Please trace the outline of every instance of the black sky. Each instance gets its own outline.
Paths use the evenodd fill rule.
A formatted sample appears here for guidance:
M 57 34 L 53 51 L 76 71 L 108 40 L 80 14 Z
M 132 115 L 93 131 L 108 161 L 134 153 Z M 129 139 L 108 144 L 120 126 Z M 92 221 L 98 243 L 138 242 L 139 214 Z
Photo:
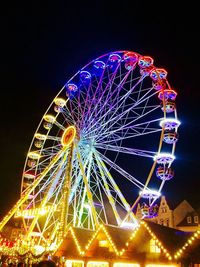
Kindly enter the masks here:
M 194 14 L 195 6 L 176 11 L 173 6 L 158 6 L 156 11 L 152 3 L 148 6 L 136 3 L 130 5 L 122 1 L 109 6 L 105 1 L 96 1 L 80 4 L 74 0 L 75 4 L 65 5 L 55 3 L 42 6 L 34 2 L 27 5 L 8 6 L 1 9 L 0 71 L 1 80 L 0 85 L 1 103 L 0 107 L 1 121 L 0 141 L 1 145 L 0 168 L 0 217 L 17 201 L 19 195 L 22 172 L 26 155 L 34 133 L 39 122 L 50 103 L 57 93 L 69 78 L 79 69 L 93 59 L 107 52 L 119 50 L 131 50 L 144 55 L 149 55 L 153 57 L 156 66 L 162 67 L 168 70 L 168 79 L 170 83 L 178 92 L 177 103 L 178 117 L 182 124 L 179 130 L 179 139 L 176 150 L 175 177 L 166 186 L 163 192 L 171 202 L 178 202 L 186 198 L 195 207 L 200 207 L 200 173 L 199 169 L 200 161 L 199 152 L 200 124 L 199 113 L 200 94 L 199 81 L 200 73 L 199 40 L 198 18 Z

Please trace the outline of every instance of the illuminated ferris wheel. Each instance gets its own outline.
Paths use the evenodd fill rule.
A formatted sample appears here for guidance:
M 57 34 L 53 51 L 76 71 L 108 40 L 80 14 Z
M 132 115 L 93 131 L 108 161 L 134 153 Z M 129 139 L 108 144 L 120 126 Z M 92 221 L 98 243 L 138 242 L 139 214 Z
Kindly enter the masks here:
M 155 215 L 154 204 L 159 197 L 166 181 L 171 179 L 174 174 L 171 166 L 175 158 L 174 154 L 176 142 L 178 138 L 177 130 L 180 124 L 177 118 L 175 101 L 177 93 L 171 88 L 167 79 L 167 73 L 164 69 L 155 67 L 151 57 L 128 51 L 117 51 L 102 56 L 92 61 L 76 73 L 64 86 L 53 100 L 43 117 L 35 133 L 26 158 L 21 185 L 21 198 L 15 208 L 15 217 L 22 217 L 27 236 L 37 236 L 38 245 L 47 240 L 59 240 L 69 225 L 80 228 L 95 229 L 99 224 L 114 225 L 120 227 L 133 227 L 138 224 L 134 212 L 137 204 L 141 199 L 145 204 L 143 211 L 143 216 L 151 217 Z

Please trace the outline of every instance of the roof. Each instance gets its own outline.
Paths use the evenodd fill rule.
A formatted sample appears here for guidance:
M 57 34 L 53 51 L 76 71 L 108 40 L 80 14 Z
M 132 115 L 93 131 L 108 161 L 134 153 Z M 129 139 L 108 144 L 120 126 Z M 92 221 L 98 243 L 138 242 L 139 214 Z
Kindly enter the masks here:
M 147 226 L 148 225 L 155 235 L 161 242 L 169 252 L 173 253 L 175 251 L 179 248 L 183 246 L 187 240 L 187 239 L 191 237 L 192 233 L 188 232 L 186 232 L 172 228 L 157 224 L 152 222 L 146 221 Z
M 166 260 L 170 260 L 195 254 L 200 260 L 200 230 L 194 233 L 181 231 L 154 223 L 149 221 L 141 221 L 140 226 L 133 230 L 110 226 L 101 225 L 94 231 L 70 227 L 60 247 L 56 253 L 56 256 L 75 256 L 80 258 L 84 256 L 89 257 L 99 257 L 97 256 L 106 257 L 112 256 L 119 258 L 124 255 L 131 259 L 145 254 L 150 254 L 150 240 L 154 239 L 157 245 L 161 250 L 159 257 Z M 100 245 L 100 240 L 108 242 L 106 247 Z
M 198 216 L 199 219 L 199 216 L 197 212 L 195 211 L 191 211 L 193 212 L 188 212 L 181 222 L 180 222 L 175 226 L 198 226 L 199 223 L 194 221 L 194 216 Z M 189 217 L 191 217 L 191 222 L 189 223 L 187 219 Z

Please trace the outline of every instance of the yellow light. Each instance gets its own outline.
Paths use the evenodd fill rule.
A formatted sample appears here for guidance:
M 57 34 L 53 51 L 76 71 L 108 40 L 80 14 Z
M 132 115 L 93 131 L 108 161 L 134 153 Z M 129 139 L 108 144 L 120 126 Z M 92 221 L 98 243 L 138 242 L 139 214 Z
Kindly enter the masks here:
M 28 155 L 29 158 L 37 160 L 39 159 L 41 155 L 39 153 L 35 152 L 29 152 Z
M 46 140 L 46 135 L 38 133 L 36 133 L 35 136 L 36 139 L 43 140 L 43 141 Z
M 84 261 L 78 260 L 66 260 L 65 264 L 66 266 L 67 267 L 73 267 L 73 262 L 77 267 L 77 263 L 80 267 L 81 264 L 81 267 L 84 266 Z
M 64 146 L 69 146 L 73 141 L 75 137 L 76 133 L 76 129 L 75 127 L 71 125 L 72 126 L 68 126 L 65 130 L 62 136 L 61 140 L 61 144 Z
M 102 247 L 108 247 L 109 245 L 108 246 L 108 241 L 106 240 L 99 240 L 99 246 Z
M 37 215 L 42 216 L 49 212 L 50 210 L 54 210 L 55 211 L 57 206 L 55 204 L 53 207 L 49 206 L 47 206 L 39 208 L 30 209 L 22 210 L 17 210 L 16 215 L 15 213 L 15 217 L 32 218 L 33 218 Z
M 35 245 L 34 248 L 35 253 L 33 254 L 37 254 L 35 255 L 43 253 L 45 250 L 45 248 L 44 247 L 39 245 Z
M 46 115 L 43 117 L 45 121 L 52 123 L 54 123 L 56 119 L 53 115 Z
M 66 101 L 65 99 L 61 98 L 57 98 L 53 100 L 55 101 L 54 102 L 57 106 L 62 107 L 65 105 Z
M 108 262 L 100 261 L 88 261 L 87 266 L 88 267 L 92 267 L 96 266 L 103 267 L 109 267 L 109 263 Z

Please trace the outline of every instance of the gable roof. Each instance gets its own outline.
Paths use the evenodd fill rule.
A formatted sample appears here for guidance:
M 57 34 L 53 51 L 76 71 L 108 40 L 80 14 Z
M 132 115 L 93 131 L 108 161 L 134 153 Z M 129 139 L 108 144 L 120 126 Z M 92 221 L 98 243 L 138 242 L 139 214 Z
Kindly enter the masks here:
M 174 251 L 175 251 L 180 247 L 182 247 L 187 240 L 191 235 L 191 233 L 189 232 L 185 232 L 161 225 L 157 224 L 152 222 L 146 221 L 146 223 L 151 230 L 154 234 L 160 241 L 164 246 L 172 255 Z
M 192 258 L 197 260 L 195 261 L 200 263 L 200 229 L 195 232 L 186 232 L 160 225 L 150 222 L 145 223 L 149 226 L 149 227 L 154 233 L 163 243 L 168 250 L 170 252 L 174 259 L 183 259 L 192 257 Z
M 170 260 L 183 258 L 191 254 L 198 256 L 200 261 L 200 230 L 194 233 L 186 232 L 164 226 L 148 221 L 141 221 L 140 225 L 134 230 L 127 229 L 109 226 L 100 225 L 95 231 L 70 227 L 60 247 L 55 255 L 75 255 L 79 258 L 83 256 L 95 257 L 95 252 L 100 253 L 107 250 L 106 255 L 110 253 L 119 259 L 124 253 L 126 257 L 130 257 L 131 259 L 136 256 L 150 253 L 149 247 L 150 241 L 153 238 L 156 242 L 157 246 L 160 247 L 161 251 L 160 257 L 166 260 Z M 107 240 L 109 245 L 110 249 L 101 247 L 99 241 L 101 240 Z
M 176 226 L 198 226 L 198 222 L 194 222 L 194 216 L 198 216 L 199 217 L 198 213 L 195 211 L 191 211 L 193 212 L 188 212 L 185 216 L 182 221 L 177 224 Z M 191 221 L 192 222 L 188 223 L 187 218 L 190 217 L 191 217 Z

